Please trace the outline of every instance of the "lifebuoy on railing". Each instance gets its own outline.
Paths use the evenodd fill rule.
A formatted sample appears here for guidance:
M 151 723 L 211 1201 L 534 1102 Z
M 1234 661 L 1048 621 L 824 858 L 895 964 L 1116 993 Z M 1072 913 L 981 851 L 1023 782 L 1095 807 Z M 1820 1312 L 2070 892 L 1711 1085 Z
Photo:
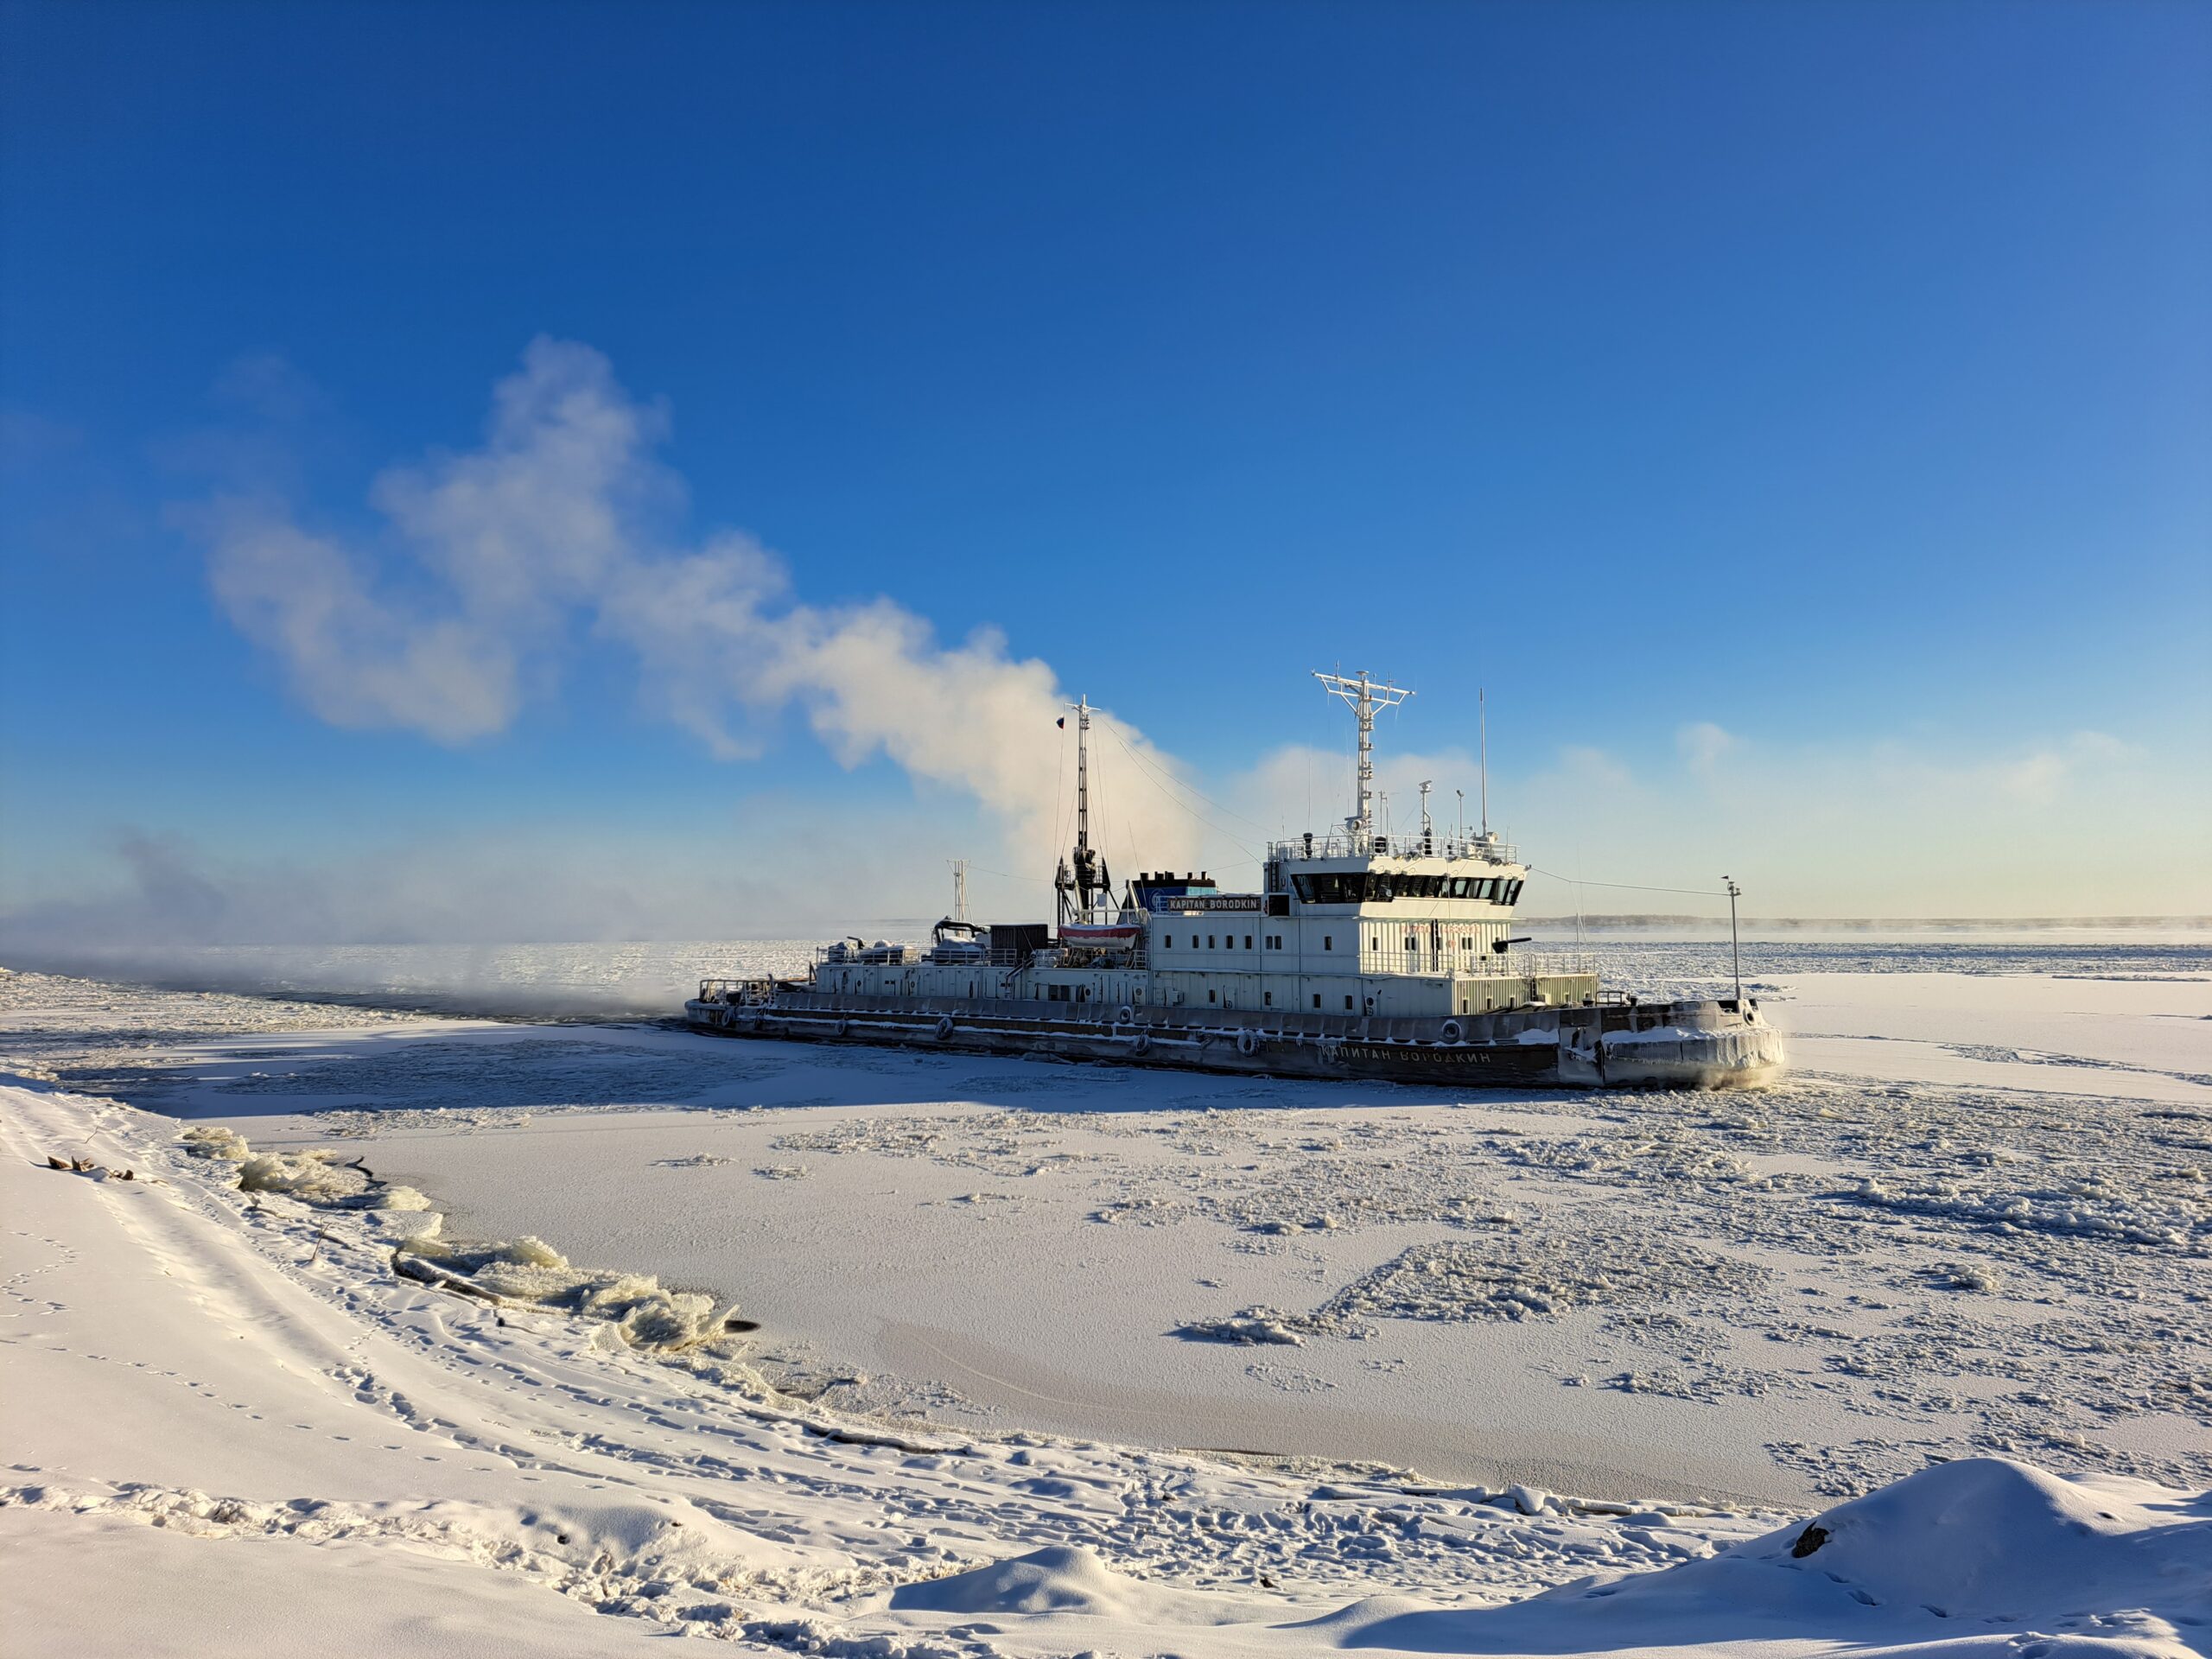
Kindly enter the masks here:
M 1459 1020 L 1447 1019 L 1443 1024 L 1440 1029 L 1441 1039 L 1444 1042 L 1456 1044 L 1463 1039 L 1463 1029 Z
M 936 1025 L 935 1033 L 937 1039 L 941 1041 L 945 1040 L 952 1034 L 955 1024 L 953 1018 L 949 1014 L 940 1016 Z
M 1240 1054 L 1248 1057 L 1255 1053 L 1259 1046 L 1258 1038 L 1253 1032 L 1247 1030 L 1239 1033 L 1236 1039 L 1236 1046 Z

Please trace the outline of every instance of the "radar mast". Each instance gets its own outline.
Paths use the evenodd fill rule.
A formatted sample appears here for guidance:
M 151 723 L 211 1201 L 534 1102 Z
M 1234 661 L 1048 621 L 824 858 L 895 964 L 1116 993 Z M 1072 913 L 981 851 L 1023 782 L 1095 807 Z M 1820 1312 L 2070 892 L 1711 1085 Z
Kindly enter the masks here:
M 1411 690 L 1397 688 L 1388 681 L 1377 684 L 1366 670 L 1360 670 L 1355 678 L 1315 671 L 1313 676 L 1329 693 L 1353 708 L 1358 724 L 1357 810 L 1344 821 L 1347 830 L 1363 845 L 1371 840 L 1374 831 L 1373 728 L 1376 709 L 1397 706 L 1414 694 Z

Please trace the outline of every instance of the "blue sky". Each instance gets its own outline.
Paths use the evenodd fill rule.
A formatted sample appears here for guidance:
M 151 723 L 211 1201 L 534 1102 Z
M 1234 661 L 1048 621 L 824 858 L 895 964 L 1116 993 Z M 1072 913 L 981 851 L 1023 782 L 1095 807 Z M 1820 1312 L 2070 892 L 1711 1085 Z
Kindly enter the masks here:
M 346 911 L 289 925 L 419 936 L 766 929 L 815 919 L 778 888 L 824 879 L 875 914 L 933 899 L 947 855 L 1030 870 L 1057 828 L 992 742 L 939 754 L 913 694 L 939 667 L 1017 726 L 1057 687 L 1108 704 L 1237 830 L 1301 827 L 1313 747 L 1337 770 L 1347 721 L 1304 677 L 1309 667 L 1372 665 L 1421 689 L 1385 741 L 1467 791 L 1475 686 L 1490 688 L 1494 798 L 1538 862 L 1658 886 L 1750 868 L 1770 911 L 1825 914 L 2159 913 L 2212 911 L 2212 12 L 2192 5 L 29 5 L 6 3 L 1 92 L 0 407 L 10 456 L 0 514 L 1 903 L 18 921 L 238 937 L 276 929 L 301 890 L 355 893 Z M 494 393 L 541 338 L 642 432 L 617 473 L 622 563 L 492 615 L 449 531 L 395 521 L 379 478 L 463 490 Z M 725 531 L 772 549 L 788 585 L 726 651 L 621 607 Z M 365 684 L 455 614 L 470 651 L 513 655 L 513 683 L 463 721 Z M 348 645 L 309 637 L 277 528 L 329 549 L 359 607 Z M 835 645 L 879 597 L 897 607 L 906 677 L 855 692 Z M 1129 858 L 1235 862 L 1229 839 L 1134 800 Z M 694 837 L 741 850 L 749 879 L 702 898 L 670 873 Z M 473 912 L 523 849 L 555 880 Z M 252 503 L 251 546 L 210 524 L 210 501 Z M 1005 647 L 941 664 L 979 626 Z

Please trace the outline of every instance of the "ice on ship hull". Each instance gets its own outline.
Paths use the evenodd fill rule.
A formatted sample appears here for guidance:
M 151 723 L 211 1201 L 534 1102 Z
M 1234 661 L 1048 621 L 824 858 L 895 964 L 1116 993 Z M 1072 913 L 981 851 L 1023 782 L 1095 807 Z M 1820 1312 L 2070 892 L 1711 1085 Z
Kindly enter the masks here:
M 1429 820 L 1425 783 L 1418 830 L 1402 837 L 1376 828 L 1372 759 L 1373 715 L 1412 695 L 1365 675 L 1318 677 L 1358 715 L 1357 809 L 1336 827 L 1268 846 L 1256 892 L 1224 892 L 1203 874 L 1141 874 L 1117 892 L 1102 852 L 1090 844 L 1087 700 L 1076 705 L 1076 845 L 1057 872 L 1058 922 L 982 926 L 965 919 L 963 893 L 926 947 L 852 938 L 822 949 L 804 977 L 705 982 L 685 1011 L 693 1027 L 718 1035 L 884 1045 L 1294 1077 L 1432 1083 L 1448 1087 L 1753 1086 L 1774 1078 L 1784 1062 L 1780 1036 L 1744 995 L 1649 1003 L 1604 991 L 1589 963 L 1530 956 L 1512 923 L 1529 867 L 1489 828 L 1444 833 Z
M 1148 1017 L 1055 1018 L 1033 1004 L 928 999 L 834 999 L 770 982 L 708 982 L 685 1010 L 690 1025 L 708 1034 L 796 1041 L 914 1047 L 934 1051 L 1135 1065 L 1293 1078 L 1428 1084 L 1448 1088 L 1636 1087 L 1707 1089 L 1760 1086 L 1778 1076 L 1784 1065 L 1780 1033 L 1751 1005 L 1712 1001 L 1509 1011 L 1459 1020 L 1375 1020 L 1340 1024 L 1323 1017 L 1290 1027 L 1253 1023 L 1186 1025 L 1161 1012 Z

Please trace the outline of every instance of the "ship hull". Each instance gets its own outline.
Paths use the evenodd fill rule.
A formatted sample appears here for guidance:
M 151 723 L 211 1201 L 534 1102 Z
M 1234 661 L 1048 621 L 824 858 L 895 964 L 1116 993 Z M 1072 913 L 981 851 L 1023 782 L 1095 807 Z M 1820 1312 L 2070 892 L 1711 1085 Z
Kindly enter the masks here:
M 1515 1016 L 1509 1036 L 1442 1039 L 1377 1030 L 1415 1022 L 1345 1020 L 1342 1029 L 1275 1030 L 1249 1025 L 1185 1025 L 1167 1020 L 1071 1020 L 1003 1013 L 977 1014 L 938 1007 L 852 1007 L 730 1004 L 696 1000 L 686 1004 L 686 1023 L 705 1034 L 761 1039 L 916 1048 L 942 1052 L 1057 1059 L 1290 1078 L 1431 1084 L 1452 1089 L 1629 1087 L 1700 1089 L 1764 1086 L 1782 1074 L 1783 1055 L 1780 1035 L 1755 1014 L 1714 1002 L 1676 1003 L 1631 1012 L 1624 1030 L 1605 1029 L 1620 1009 L 1527 1010 Z

